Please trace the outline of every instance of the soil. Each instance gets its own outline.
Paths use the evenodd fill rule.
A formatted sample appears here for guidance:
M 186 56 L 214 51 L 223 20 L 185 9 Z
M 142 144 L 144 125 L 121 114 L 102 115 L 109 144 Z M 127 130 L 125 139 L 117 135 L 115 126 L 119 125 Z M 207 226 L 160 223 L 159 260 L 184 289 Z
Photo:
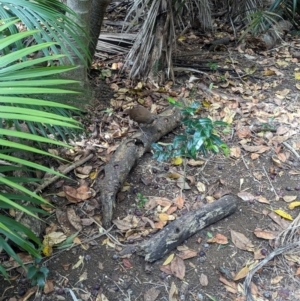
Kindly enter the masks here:
M 105 300 L 126 301 L 183 300 L 187 301 L 204 300 L 243 300 L 243 278 L 233 281 L 233 277 L 246 266 L 250 266 L 259 260 L 254 259 L 254 253 L 237 247 L 232 241 L 232 230 L 244 234 L 254 245 L 253 249 L 264 257 L 272 251 L 274 244 L 272 239 L 259 238 L 253 233 L 258 229 L 278 233 L 282 230 L 268 215 L 272 210 L 281 208 L 295 218 L 300 212 L 299 206 L 292 210 L 287 208 L 288 203 L 283 200 L 283 196 L 295 196 L 299 199 L 300 160 L 298 156 L 279 142 L 280 152 L 274 145 L 254 158 L 253 153 L 242 149 L 240 156 L 210 155 L 206 157 L 199 156 L 198 160 L 203 160 L 204 164 L 197 167 L 187 165 L 186 171 L 191 189 L 183 191 L 185 202 L 183 209 L 176 212 L 177 218 L 189 211 L 194 210 L 212 201 L 225 192 L 236 195 L 242 192 L 249 192 L 255 197 L 244 200 L 240 198 L 238 204 L 238 210 L 230 216 L 202 230 L 184 242 L 184 246 L 198 253 L 195 257 L 184 260 L 185 268 L 185 277 L 181 280 L 173 275 L 169 275 L 160 269 L 167 257 L 152 263 L 145 262 L 144 258 L 134 254 L 128 258 L 121 258 L 117 244 L 107 242 L 106 236 L 91 241 L 87 244 L 74 247 L 69 250 L 55 251 L 53 255 L 42 262 L 50 271 L 48 284 L 49 292 L 41 291 L 35 292 L 27 299 L 19 295 L 27 294 L 32 287 L 16 269 L 11 270 L 11 281 L 0 280 L 0 300 Z M 280 68 L 281 75 L 274 78 L 262 76 L 254 82 L 260 87 L 268 83 L 263 92 L 268 97 L 258 102 L 272 108 L 269 118 L 255 115 L 251 110 L 239 110 L 234 119 L 231 132 L 223 135 L 222 138 L 230 148 L 241 147 L 241 140 L 236 133 L 236 125 L 246 117 L 250 126 L 255 118 L 270 127 L 265 131 L 252 131 L 249 140 L 258 142 L 263 141 L 267 145 L 267 134 L 274 133 L 270 128 L 274 125 L 276 132 L 282 125 L 293 131 L 286 141 L 299 153 L 299 118 L 296 114 L 300 108 L 298 98 L 299 94 L 294 76 L 294 68 L 299 68 L 299 62 L 293 61 L 288 66 Z M 139 208 L 138 192 L 148 199 L 155 196 L 164 197 L 172 200 L 181 193 L 175 181 L 165 176 L 167 172 L 183 171 L 183 166 L 157 162 L 149 152 L 131 172 L 126 182 L 130 189 L 118 195 L 118 201 L 114 214 L 114 219 L 122 219 L 131 214 L 138 216 L 148 216 L 148 212 L 143 208 Z M 265 265 L 252 279 L 257 300 L 300 300 L 300 277 L 295 275 L 300 265 L 299 256 L 295 260 L 286 262 L 279 256 Z M 78 237 L 82 240 L 98 232 L 95 224 L 84 228 Z M 123 244 L 128 244 L 116 226 L 109 233 Z M 208 242 L 218 234 L 223 234 L 228 240 L 227 244 L 214 243 Z M 271 159 L 284 152 L 286 158 L 277 165 Z M 174 135 L 181 132 L 180 128 L 166 137 L 163 142 L 172 141 Z M 171 297 L 170 292 L 175 285 L 178 290 L 178 297 Z M 279 99 L 275 94 L 288 88 L 289 92 Z M 78 212 L 90 201 L 74 205 Z M 228 287 L 219 279 L 225 279 L 230 283 L 235 283 L 236 287 Z M 197 187 L 200 181 L 207 189 L 201 193 Z M 184 82 L 187 78 L 176 78 L 177 85 Z M 244 107 L 254 102 L 248 99 L 240 106 Z M 109 97 L 101 107 L 107 106 L 111 97 L 108 92 Z M 204 94 L 199 90 L 195 90 L 200 99 Z M 64 209 L 66 200 L 58 205 Z M 145 240 L 154 233 L 139 239 Z M 263 196 L 269 203 L 262 203 Z M 264 56 L 255 55 L 262 61 Z M 82 264 L 73 268 L 82 259 Z M 246 67 L 244 62 L 240 61 L 241 66 Z M 206 117 L 208 113 L 204 111 L 202 115 Z M 279 115 L 287 118 L 277 119 Z M 173 254 L 178 254 L 178 250 L 174 250 Z M 294 118 L 290 117 L 295 112 Z

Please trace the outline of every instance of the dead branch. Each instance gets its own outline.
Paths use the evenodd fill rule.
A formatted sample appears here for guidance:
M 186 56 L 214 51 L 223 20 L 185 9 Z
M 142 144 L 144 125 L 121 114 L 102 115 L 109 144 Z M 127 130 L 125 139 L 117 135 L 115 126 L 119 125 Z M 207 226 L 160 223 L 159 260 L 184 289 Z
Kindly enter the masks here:
M 104 169 L 104 179 L 100 178 L 103 174 L 99 174 L 94 187 L 97 193 L 100 191 L 100 196 L 98 193 L 98 202 L 102 204 L 103 216 L 103 225 L 107 230 L 111 224 L 116 195 L 119 190 L 122 186 L 130 171 L 143 155 L 150 150 L 151 144 L 157 141 L 162 137 L 176 128 L 180 124 L 181 118 L 180 110 L 174 107 L 165 111 L 155 120 L 153 124 L 142 127 L 141 131 L 122 142 Z
M 218 200 L 203 207 L 197 210 L 191 211 L 171 223 L 148 240 L 144 241 L 140 245 L 130 246 L 121 251 L 120 255 L 123 256 L 136 252 L 140 255 L 145 256 L 145 260 L 151 262 L 155 261 L 166 255 L 190 237 L 202 229 L 214 223 L 235 212 L 237 208 L 237 204 L 238 196 L 226 195 Z

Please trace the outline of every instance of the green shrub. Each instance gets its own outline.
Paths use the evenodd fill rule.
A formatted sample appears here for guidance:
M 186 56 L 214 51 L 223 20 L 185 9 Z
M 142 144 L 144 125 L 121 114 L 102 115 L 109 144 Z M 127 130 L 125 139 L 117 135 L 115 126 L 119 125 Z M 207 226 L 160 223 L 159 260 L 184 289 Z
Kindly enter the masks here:
M 170 98 L 169 100 L 173 105 L 181 108 L 181 111 L 184 116 L 182 123 L 184 126 L 184 134 L 176 135 L 172 143 L 162 145 L 160 144 L 152 144 L 154 151 L 154 157 L 159 161 L 165 161 L 175 157 L 186 157 L 195 159 L 199 151 L 205 155 L 209 152 L 218 153 L 221 149 L 225 155 L 228 155 L 229 149 L 225 143 L 220 138 L 216 129 L 218 127 L 222 127 L 227 126 L 227 123 L 220 121 L 213 122 L 210 118 L 194 118 L 196 112 L 200 106 L 199 104 L 195 103 L 188 107 L 185 107 L 180 103 Z

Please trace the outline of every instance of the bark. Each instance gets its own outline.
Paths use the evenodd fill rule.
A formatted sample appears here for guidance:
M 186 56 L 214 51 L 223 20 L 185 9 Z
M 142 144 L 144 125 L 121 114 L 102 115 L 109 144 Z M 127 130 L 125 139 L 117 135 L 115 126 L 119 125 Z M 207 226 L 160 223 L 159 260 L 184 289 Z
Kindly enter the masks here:
M 181 118 L 180 112 L 176 107 L 171 109 L 167 110 L 155 120 L 153 124 L 142 127 L 141 131 L 137 133 L 133 136 L 121 143 L 111 159 L 104 169 L 104 178 L 102 179 L 98 176 L 95 187 L 96 192 L 101 191 L 97 201 L 102 204 L 103 218 L 103 225 L 107 230 L 111 224 L 116 195 L 119 190 L 122 186 L 129 173 L 132 168 L 138 161 L 142 157 L 144 153 L 150 150 L 151 144 L 157 141 L 162 137 L 176 128 L 180 124 Z
M 153 262 L 163 257 L 180 245 L 187 239 L 198 232 L 202 229 L 234 213 L 237 208 L 238 197 L 233 195 L 226 195 L 218 200 L 203 207 L 197 210 L 191 211 L 185 215 L 182 216 L 168 225 L 148 240 L 141 243 L 140 245 L 130 246 L 121 251 L 120 255 L 123 256 L 137 252 L 139 255 L 144 256 L 146 261 Z
M 91 7 L 91 0 L 67 0 L 66 5 L 71 9 L 77 14 L 80 23 L 79 26 L 85 29 L 85 30 L 78 33 L 86 42 L 87 46 L 89 39 L 87 35 L 85 34 L 89 32 L 89 23 Z M 68 50 L 72 55 L 73 63 L 79 67 L 73 71 L 67 73 L 67 77 L 76 80 L 80 81 L 83 87 L 88 87 L 87 72 L 87 64 L 85 65 L 80 59 L 76 53 L 74 53 L 68 46 Z M 88 61 L 87 53 L 80 51 L 80 52 L 84 58 L 85 56 Z M 67 15 L 71 18 L 75 18 L 71 15 Z M 79 21 L 76 19 L 77 23 Z M 76 44 L 76 41 L 73 42 Z
M 101 28 L 106 10 L 111 1 L 112 0 L 93 0 L 92 3 L 90 21 L 90 37 L 91 39 L 89 43 L 89 53 L 91 57 L 93 57 L 95 53 L 98 41 L 99 35 L 100 37 Z

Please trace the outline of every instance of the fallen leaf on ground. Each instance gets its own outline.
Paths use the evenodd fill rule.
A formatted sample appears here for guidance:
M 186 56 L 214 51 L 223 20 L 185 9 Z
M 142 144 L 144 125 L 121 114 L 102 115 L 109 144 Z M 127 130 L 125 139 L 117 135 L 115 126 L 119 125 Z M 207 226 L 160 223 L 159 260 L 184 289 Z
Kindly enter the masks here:
M 242 191 L 237 194 L 243 201 L 251 201 L 255 199 L 254 195 L 248 192 Z
M 199 280 L 201 285 L 203 286 L 207 286 L 208 284 L 208 278 L 205 274 L 201 273 Z
M 297 198 L 297 196 L 283 196 L 283 200 L 288 203 L 289 203 L 296 200 Z
M 185 266 L 184 262 L 180 257 L 176 256 L 175 257 L 172 261 L 170 265 L 171 270 L 173 275 L 181 280 L 183 280 L 183 279 L 185 275 Z
M 237 232 L 233 230 L 231 230 L 231 237 L 232 241 L 236 247 L 242 250 L 246 250 L 252 252 L 254 251 L 254 246 L 250 240 L 243 234 L 239 232 Z
M 228 244 L 228 238 L 225 236 L 219 233 L 218 233 L 214 236 L 213 240 L 215 240 L 213 241 L 219 244 L 226 245 L 224 244 Z
M 174 282 L 172 282 L 171 287 L 169 293 L 169 301 L 178 301 L 178 299 L 179 301 L 178 290 Z
M 249 267 L 247 266 L 244 267 L 238 272 L 237 273 L 234 277 L 235 282 L 236 281 L 242 279 L 246 277 L 249 271 Z
M 144 295 L 144 301 L 155 301 L 159 295 L 160 293 L 161 292 L 154 287 L 152 287 L 152 288 L 146 291 Z
M 174 259 L 175 255 L 173 252 L 172 255 L 171 253 L 163 263 L 163 266 L 165 266 L 169 264 L 169 262 L 170 264 L 173 259 Z
M 237 285 L 236 283 L 232 281 L 228 281 L 226 278 L 221 276 L 219 279 L 219 281 L 223 283 L 225 286 L 225 288 L 227 291 L 232 293 L 235 294 L 238 292 L 237 289 Z
M 261 238 L 269 240 L 272 239 L 276 238 L 279 235 L 271 231 L 268 231 L 257 228 L 257 229 L 254 230 L 254 232 L 255 236 Z

